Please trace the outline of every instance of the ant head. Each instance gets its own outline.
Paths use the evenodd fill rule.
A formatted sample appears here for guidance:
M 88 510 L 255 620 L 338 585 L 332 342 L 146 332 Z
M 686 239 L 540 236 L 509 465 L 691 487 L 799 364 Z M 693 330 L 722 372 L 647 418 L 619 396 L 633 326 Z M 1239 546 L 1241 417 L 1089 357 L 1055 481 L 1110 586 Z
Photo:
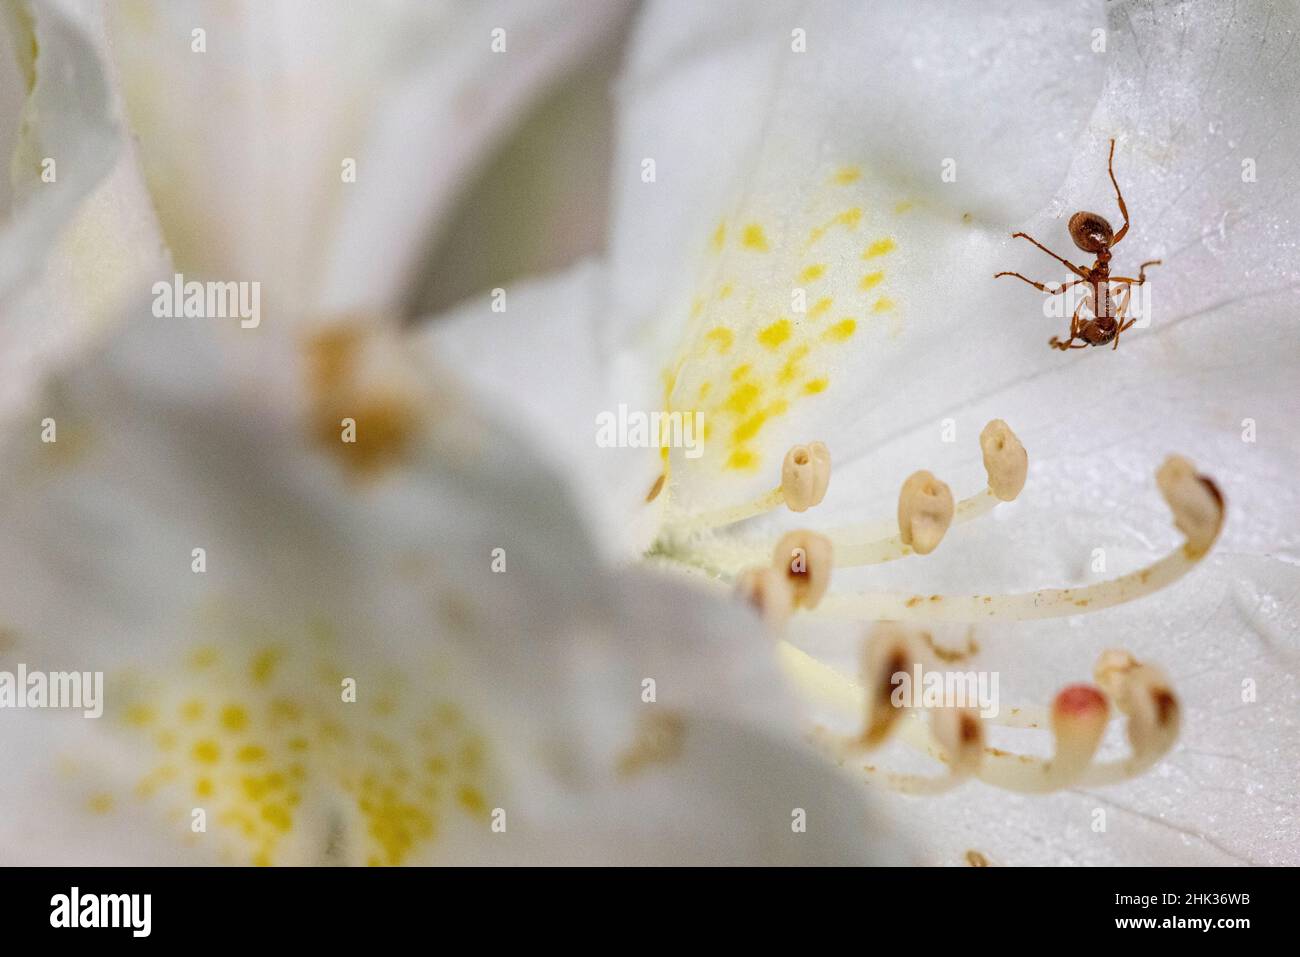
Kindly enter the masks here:
M 1098 214 L 1080 210 L 1072 216 L 1068 225 L 1069 233 L 1076 246 L 1087 252 L 1096 254 L 1109 247 L 1112 241 L 1113 231 L 1107 220 Z

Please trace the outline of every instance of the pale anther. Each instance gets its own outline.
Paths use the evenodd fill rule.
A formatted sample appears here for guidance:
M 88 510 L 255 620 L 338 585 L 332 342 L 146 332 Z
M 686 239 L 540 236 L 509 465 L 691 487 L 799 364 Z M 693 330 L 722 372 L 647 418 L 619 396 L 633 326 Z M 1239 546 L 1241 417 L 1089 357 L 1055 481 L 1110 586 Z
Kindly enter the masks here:
M 862 650 L 860 675 L 865 695 L 864 727 L 861 736 L 856 743 L 862 747 L 875 748 L 887 739 L 903 711 L 894 701 L 894 676 L 900 673 L 909 673 L 921 656 L 918 643 L 910 630 L 896 623 L 882 622 L 876 625 L 864 643 Z
M 1156 473 L 1157 484 L 1173 514 L 1176 527 L 1186 536 L 1189 557 L 1196 557 L 1208 551 L 1221 529 L 1224 513 L 1224 500 L 1216 484 L 1209 478 L 1198 473 L 1192 463 L 1182 456 L 1170 455 Z
M 1027 451 L 1006 422 L 1000 419 L 990 420 L 980 434 L 980 443 L 989 487 L 1001 501 L 1012 501 L 1018 496 L 1026 481 L 1028 462 Z
M 1047 776 L 1052 779 L 1053 788 L 1060 788 L 1081 776 L 1091 762 L 1103 737 L 1109 718 L 1109 705 L 1104 695 L 1097 689 L 1089 685 L 1077 684 L 1066 687 L 1056 695 L 1051 712 L 1051 726 L 1056 742 L 1056 752 L 1048 765 Z
M 831 544 L 824 536 L 808 530 L 795 530 L 784 535 L 776 545 L 773 555 L 773 569 L 785 576 L 792 588 L 794 607 L 808 609 L 815 608 L 823 598 L 829 585 L 833 561 Z
M 735 584 L 735 596 L 756 608 L 767 623 L 775 627 L 782 625 L 789 617 L 793 609 L 794 594 L 792 586 L 787 577 L 774 569 L 760 566 L 748 568 L 737 577 Z
M 900 491 L 898 507 L 898 521 L 901 540 L 919 554 L 928 554 L 936 548 L 943 538 L 952 521 L 955 505 L 951 491 L 948 486 L 928 471 L 921 470 L 913 474 L 904 482 Z
M 791 448 L 785 457 L 782 465 L 781 490 L 786 505 L 791 511 L 802 512 L 821 503 L 829 485 L 831 467 L 831 458 L 827 446 L 821 442 L 813 442 L 806 445 L 797 445 Z
M 1180 708 L 1166 675 L 1156 667 L 1138 662 L 1125 652 L 1109 650 L 1098 660 L 1094 676 L 1116 703 L 1117 708 L 1128 718 L 1127 733 L 1134 757 L 1139 761 L 1162 754 L 1170 748 L 1177 736 L 1180 724 Z

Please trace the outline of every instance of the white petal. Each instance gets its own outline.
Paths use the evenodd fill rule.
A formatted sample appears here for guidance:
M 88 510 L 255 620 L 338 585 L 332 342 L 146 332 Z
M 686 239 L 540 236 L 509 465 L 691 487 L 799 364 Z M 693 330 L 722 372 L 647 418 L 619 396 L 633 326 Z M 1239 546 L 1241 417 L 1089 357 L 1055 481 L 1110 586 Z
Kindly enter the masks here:
M 116 125 L 118 106 L 102 56 L 105 45 L 101 11 L 87 9 L 65 19 L 62 4 L 42 6 L 33 17 L 12 15 L 13 41 L 19 50 L 36 49 L 35 84 L 25 101 L 26 118 L 12 117 L 14 135 L 20 135 L 13 164 L 16 194 L 0 231 L 0 300 L 5 308 L 0 333 L 0 409 L 11 410 L 19 405 L 46 363 L 94 335 L 156 276 L 169 272 L 149 196 L 143 186 L 133 144 L 124 141 Z M 15 63 L 14 86 L 4 86 L 15 94 L 15 108 L 23 103 L 27 88 Z
M 54 4 L 34 12 L 24 4 L 7 9 L 8 38 L 27 89 L 22 118 L 23 127 L 10 160 L 14 186 L 8 215 L 0 235 L 0 296 L 11 293 L 19 279 L 35 270 L 78 204 L 111 170 L 119 139 L 111 115 L 112 101 L 107 79 L 91 37 Z M 41 180 L 53 159 L 54 182 Z
M 635 344 L 673 378 L 672 409 L 701 410 L 713 425 L 705 456 L 696 463 L 674 460 L 675 493 L 687 506 L 730 506 L 772 487 L 781 453 L 795 442 L 825 439 L 842 462 L 936 411 L 934 402 L 989 376 L 991 352 L 1004 359 L 1005 316 L 1018 297 L 990 281 L 1003 227 L 1049 202 L 1071 164 L 1070 146 L 1085 127 L 1103 84 L 1104 59 L 1089 50 L 1091 31 L 1104 23 L 1099 4 L 1004 6 L 954 15 L 951 9 L 886 4 L 863 8 L 829 4 L 789 18 L 777 36 L 766 35 L 768 68 L 780 77 L 767 96 L 747 105 L 762 116 L 761 129 L 722 171 L 702 155 L 675 164 L 654 184 L 641 183 L 624 153 L 619 175 L 644 198 L 623 203 L 615 229 L 613 313 L 622 330 L 644 323 L 659 352 Z M 718 144 L 684 86 L 650 86 L 644 108 L 633 97 L 623 138 L 637 151 L 646 137 L 694 144 L 697 155 Z M 679 211 L 666 239 L 645 227 L 651 205 Z M 700 45 L 696 61 L 729 64 L 731 46 Z M 1012 99 L 1017 103 L 991 124 L 987 104 Z M 807 53 L 792 52 L 791 29 L 806 31 Z M 916 21 L 940 21 L 932 31 L 903 29 Z M 674 61 L 662 75 L 680 78 L 688 69 Z M 662 258 L 643 246 L 648 240 L 670 251 Z M 1045 114 L 1057 132 L 1048 140 L 1041 131 Z M 661 124 L 643 135 L 647 115 Z M 752 93 L 742 72 L 735 86 Z M 736 92 L 726 106 L 742 109 Z
M 10 727 L 29 743 L 8 750 L 17 787 L 6 790 L 0 845 L 11 858 L 31 862 L 210 860 L 273 862 L 464 860 L 498 852 L 524 860 L 570 859 L 574 808 L 589 806 L 593 859 L 621 861 L 617 833 L 633 835 L 626 853 L 685 857 L 713 833 L 709 854 L 724 860 L 895 860 L 895 841 L 871 834 L 858 791 L 831 772 L 814 778 L 764 642 L 746 611 L 656 580 L 612 578 L 598 570 L 564 491 L 525 451 L 461 407 L 458 397 L 389 406 L 380 422 L 373 389 L 418 388 L 436 378 L 390 334 L 373 330 L 320 356 L 311 389 L 293 337 L 214 324 L 132 317 L 107 352 L 53 380 L 37 407 L 57 424 L 57 442 L 41 442 L 37 417 L 6 434 L 0 594 L 6 661 L 48 671 L 106 671 L 105 716 L 92 720 L 53 711 L 25 712 Z M 364 472 L 341 470 L 331 417 L 355 406 L 359 444 L 369 435 L 411 434 L 387 468 Z M 625 761 L 648 707 L 688 716 L 687 749 Z M 496 843 L 489 812 L 505 808 L 520 844 Z M 765 796 L 737 806 L 753 766 L 765 774 Z M 701 815 L 682 814 L 675 779 L 701 802 Z M 807 841 L 789 828 L 795 806 L 812 814 Z M 642 699 L 647 676 L 659 682 L 655 705 Z M 206 832 L 190 831 L 195 808 L 207 812 Z M 348 678 L 356 681 L 356 703 L 342 698 Z
M 396 308 L 424 245 L 473 167 L 539 90 L 574 61 L 620 18 L 622 4 L 603 5 L 599 16 L 568 17 L 515 2 L 467 6 L 393 1 L 359 7 L 345 3 L 245 3 L 226 8 L 200 4 L 122 5 L 115 19 L 116 52 L 133 121 L 169 242 L 180 268 L 226 278 L 263 281 L 267 299 L 292 315 Z M 506 30 L 506 53 L 492 53 L 493 29 Z M 206 52 L 193 52 L 195 30 L 205 30 Z M 348 163 L 355 163 L 355 182 L 347 181 Z
M 630 392 L 651 396 L 657 391 L 653 380 L 634 387 L 631 380 L 647 371 L 639 362 L 614 369 L 600 345 L 600 327 L 606 315 L 602 307 L 609 280 L 600 261 L 586 261 L 553 276 L 510 285 L 505 291 L 504 311 L 497 311 L 495 296 L 484 293 L 424 326 L 419 343 L 446 363 L 483 406 L 511 425 L 569 482 L 601 548 L 620 558 L 638 555 L 652 543 L 658 528 L 658 511 L 652 507 L 628 510 L 628 501 L 642 503 L 664 468 L 657 448 L 604 448 L 597 445 L 598 416 L 615 413 Z M 645 410 L 647 403 L 633 403 L 631 408 Z

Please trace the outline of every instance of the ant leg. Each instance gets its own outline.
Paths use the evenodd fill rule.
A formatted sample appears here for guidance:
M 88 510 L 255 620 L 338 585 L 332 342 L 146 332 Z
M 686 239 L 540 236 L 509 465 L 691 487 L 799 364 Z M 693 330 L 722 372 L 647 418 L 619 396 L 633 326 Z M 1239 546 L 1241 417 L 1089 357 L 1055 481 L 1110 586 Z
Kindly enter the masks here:
M 1073 348 L 1086 348 L 1086 344 L 1077 346 L 1072 345 L 1075 339 L 1079 337 L 1079 313 L 1085 303 L 1082 301 L 1077 305 L 1071 321 L 1070 334 L 1067 340 L 1061 341 L 1057 336 L 1053 336 L 1049 341 L 1049 346 L 1064 351 Z
M 1081 342 L 1073 345 L 1075 337 L 1073 336 L 1063 342 L 1054 336 L 1049 342 L 1049 346 L 1063 351 L 1067 351 L 1071 349 L 1085 349 L 1089 345 L 1085 342 Z
M 1124 322 L 1124 315 L 1130 303 L 1132 295 L 1131 286 L 1126 286 L 1123 300 L 1118 304 L 1115 317 L 1117 327 L 1114 339 L 1113 351 L 1117 349 L 1119 340 L 1121 333 L 1135 324 L 1137 320 L 1134 318 Z
M 1109 281 L 1122 283 L 1142 285 L 1146 282 L 1145 271 L 1146 267 L 1162 264 L 1162 260 L 1155 260 L 1142 263 L 1140 267 L 1138 279 L 1126 277 L 1111 277 Z
M 1110 244 L 1112 246 L 1117 245 L 1124 237 L 1129 229 L 1129 214 L 1114 173 L 1113 162 L 1116 141 L 1112 138 L 1110 142 L 1110 153 L 1108 163 L 1108 171 L 1116 192 L 1117 200 L 1120 210 L 1124 218 L 1124 224 L 1113 237 Z
M 1076 280 L 1063 284 L 1058 284 L 1058 288 L 1054 289 L 1050 289 L 1046 284 L 1034 281 L 1016 272 L 1002 272 L 995 274 L 994 278 L 998 278 L 1004 276 L 1012 276 L 1020 279 L 1032 285 L 1040 291 L 1053 295 L 1059 295 L 1064 293 L 1068 289 L 1073 286 L 1083 283 L 1085 280 Z
M 1087 279 L 1088 275 L 1082 268 L 1075 265 L 1063 258 L 1034 239 L 1027 234 L 1022 232 L 1017 232 L 1012 234 L 1012 238 L 1023 238 L 1030 242 L 1037 247 L 1063 264 L 1081 278 Z

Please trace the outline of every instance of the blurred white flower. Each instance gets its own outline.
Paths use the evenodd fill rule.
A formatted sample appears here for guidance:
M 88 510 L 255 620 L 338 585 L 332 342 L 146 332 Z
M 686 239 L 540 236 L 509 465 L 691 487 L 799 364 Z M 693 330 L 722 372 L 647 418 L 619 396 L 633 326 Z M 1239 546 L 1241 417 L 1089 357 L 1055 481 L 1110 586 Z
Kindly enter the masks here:
M 283 325 L 330 313 L 398 310 L 417 285 L 419 260 L 444 227 L 456 198 L 527 108 L 624 20 L 629 2 L 611 2 L 578 18 L 573 0 L 545 6 L 514 0 L 477 4 L 391 0 L 363 5 L 340 2 L 122 2 L 5 0 L 2 19 L 0 146 L 12 160 L 12 183 L 0 188 L 0 409 L 19 403 L 41 366 L 90 339 L 152 283 L 179 270 L 190 278 L 261 283 L 264 314 Z M 506 53 L 493 52 L 498 30 Z
M 264 282 L 268 316 L 253 330 L 222 318 L 155 318 L 142 282 L 102 343 L 51 359 L 0 435 L 6 492 L 0 510 L 0 671 L 104 671 L 109 685 L 102 719 L 46 709 L 0 709 L 7 764 L 0 841 L 6 861 L 25 863 L 795 862 L 896 863 L 908 858 L 856 785 L 808 750 L 770 655 L 755 654 L 748 613 L 647 573 L 602 570 L 563 486 L 516 438 L 476 413 L 448 376 L 389 321 L 417 236 L 436 218 L 482 129 L 467 117 L 479 83 L 518 108 L 509 89 L 449 55 L 497 14 L 519 13 L 517 98 L 547 71 L 527 54 L 560 42 L 524 4 L 478 9 L 457 27 L 458 8 L 384 4 L 354 23 L 339 5 L 186 7 L 121 5 L 114 38 L 144 164 L 175 264 L 199 277 Z M 85 80 L 36 121 L 69 137 L 114 136 L 106 108 L 97 126 L 71 109 L 105 85 L 83 26 L 50 8 L 37 15 L 34 104 L 50 83 Z M 48 238 L 81 218 L 108 165 L 63 180 L 58 200 L 15 206 L 9 229 L 36 217 L 47 248 L 30 257 L 35 273 L 83 269 Z M 333 182 L 344 140 L 363 169 L 349 200 Z M 328 109 L 398 140 L 385 148 L 332 127 Z M 210 15 L 205 59 L 187 60 L 195 10 Z M 420 47 L 424 17 L 456 37 L 447 51 Z M 367 84 L 391 67 L 397 87 Z M 417 107 L 455 108 L 426 122 Z M 591 22 L 561 30 L 576 44 Z
M 920 468 L 938 473 L 960 496 L 984 485 L 978 434 L 994 418 L 1009 421 L 1029 451 L 1029 480 L 1017 502 L 952 532 L 933 555 L 863 570 L 835 568 L 826 603 L 859 618 L 980 619 L 983 597 L 1073 583 L 1076 593 L 989 599 L 1000 617 L 1034 617 L 1050 604 L 1060 619 L 932 630 L 940 648 L 981 647 L 969 667 L 998 671 L 1015 705 L 1086 679 L 1103 649 L 1119 645 L 1164 668 L 1183 706 L 1179 746 L 1146 776 L 1112 787 L 1122 740 L 1105 739 L 1095 770 L 1056 781 L 1066 789 L 1045 799 L 1006 795 L 1017 771 L 993 748 L 973 782 L 924 803 L 899 797 L 894 807 L 930 861 L 958 862 L 973 848 L 1001 863 L 1294 863 L 1300 858 L 1288 796 L 1297 787 L 1297 448 L 1292 427 L 1300 381 L 1291 326 L 1300 292 L 1295 253 L 1300 226 L 1291 160 L 1300 144 L 1296 17 L 1265 3 L 1187 7 L 1163 3 L 836 4 L 661 4 L 644 11 L 621 84 L 615 206 L 607 255 L 561 275 L 510 289 L 504 314 L 485 297 L 430 325 L 428 342 L 477 388 L 482 401 L 518 421 L 571 480 L 608 557 L 703 569 L 728 580 L 772 548 L 781 529 L 843 526 L 860 554 L 902 558 L 901 543 L 873 543 L 860 521 L 892 516 L 903 479 Z M 1133 228 L 1115 251 L 1117 275 L 1151 258 L 1151 326 L 1126 332 L 1120 348 L 1061 354 L 1046 345 L 1070 320 L 1046 318 L 1038 292 L 993 274 L 1006 269 L 1056 281 L 1049 258 L 1008 234 L 1021 230 L 1064 252 L 1068 216 L 1085 208 L 1119 221 L 1106 163 L 1110 139 Z M 1221 540 L 1192 576 L 1131 605 L 1087 611 L 1160 585 L 1160 571 L 1084 592 L 1175 550 L 1156 570 L 1185 570 L 1178 541 L 1153 477 L 1168 453 L 1183 453 L 1215 477 L 1229 504 Z M 817 619 L 818 610 L 792 618 L 786 655 L 816 690 L 814 713 L 847 733 L 858 727 L 837 705 L 859 694 L 832 672 L 852 673 L 862 632 Z M 597 448 L 593 423 L 621 405 L 646 412 L 705 412 L 705 455 Z M 736 533 L 707 526 L 773 505 L 787 449 L 821 439 L 835 461 L 825 504 L 797 517 L 773 513 Z M 1176 481 L 1164 472 L 1181 532 L 1211 499 Z M 1143 719 L 1106 658 L 1098 674 L 1142 742 Z M 991 743 L 1023 750 L 1023 728 Z M 996 504 L 977 494 L 959 520 Z M 907 762 L 900 746 L 874 763 Z
M 769 658 L 755 654 L 747 614 L 645 573 L 611 574 L 598 569 L 561 487 L 513 438 L 480 420 L 453 395 L 429 396 L 427 382 L 446 378 L 412 358 L 396 335 L 339 326 L 304 354 L 293 337 L 269 327 L 251 334 L 200 323 L 157 322 L 140 309 L 111 347 L 50 380 L 36 406 L 58 424 L 58 442 L 42 445 L 28 427 L 6 434 L 0 584 L 6 671 L 103 671 L 108 678 L 104 717 L 45 710 L 2 710 L 7 772 L 0 840 L 7 860 L 27 863 L 796 862 L 897 862 L 904 859 L 887 828 L 867 817 L 859 789 L 805 749 Z M 339 442 L 338 415 L 356 415 L 357 442 Z

